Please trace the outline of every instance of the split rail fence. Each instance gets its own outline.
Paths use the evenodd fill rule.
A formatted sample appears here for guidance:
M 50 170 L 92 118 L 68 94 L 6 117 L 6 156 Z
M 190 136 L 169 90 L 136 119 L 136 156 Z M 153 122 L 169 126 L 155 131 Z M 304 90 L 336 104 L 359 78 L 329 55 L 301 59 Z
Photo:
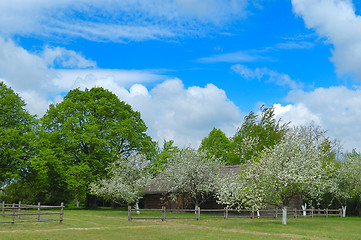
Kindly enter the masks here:
M 64 209 L 64 205 L 62 202 L 60 206 L 55 206 L 41 205 L 39 202 L 38 205 L 29 205 L 21 204 L 21 202 L 17 203 L 7 204 L 4 202 L 2 202 L 1 209 L 1 214 L 2 218 L 0 218 L 0 223 L 6 223 L 29 222 L 36 222 L 55 221 L 59 221 L 60 225 L 63 221 Z M 60 217 L 55 218 L 56 214 Z M 54 216 L 54 218 L 51 217 Z
M 241 209 L 241 210 L 225 208 L 223 209 L 202 209 L 202 211 L 199 207 L 196 209 L 166 209 L 166 207 L 162 207 L 162 209 L 132 209 L 131 206 L 128 206 L 128 221 L 144 219 L 159 219 L 163 221 L 167 219 L 194 219 L 198 220 L 206 218 L 222 218 L 226 219 L 231 218 L 250 218 L 273 217 L 275 218 L 282 217 L 282 209 L 276 208 L 272 210 L 263 210 L 257 211 L 247 210 Z M 335 216 L 342 217 L 342 209 L 317 209 L 311 208 L 313 209 L 298 210 L 300 209 L 291 209 L 287 211 L 287 215 L 295 218 L 300 217 L 311 217 L 320 216 L 328 218 L 330 216 Z M 146 212 L 150 211 L 161 212 L 161 216 L 157 217 L 151 216 L 139 216 L 131 214 L 136 211 Z M 193 216 L 189 214 L 181 217 L 171 213 L 193 213 Z M 166 215 L 170 212 L 169 216 Z

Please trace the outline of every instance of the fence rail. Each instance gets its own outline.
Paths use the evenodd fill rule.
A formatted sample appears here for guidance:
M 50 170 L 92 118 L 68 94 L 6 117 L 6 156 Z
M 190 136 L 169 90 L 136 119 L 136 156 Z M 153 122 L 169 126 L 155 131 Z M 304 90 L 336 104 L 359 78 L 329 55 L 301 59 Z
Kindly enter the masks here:
M 21 204 L 21 202 L 17 203 L 8 204 L 3 201 L 1 205 L 1 214 L 0 223 L 11 223 L 13 224 L 19 222 L 34 222 L 55 221 L 59 221 L 60 225 L 63 221 L 64 209 L 64 205 L 62 202 L 60 206 L 55 206 L 41 205 L 39 202 L 38 205 L 29 205 Z M 59 218 L 49 218 L 53 215 L 59 215 Z
M 241 209 L 231 209 L 227 208 L 221 209 L 202 209 L 202 211 L 199 207 L 196 209 L 166 209 L 166 207 L 162 207 L 162 209 L 132 209 L 131 206 L 128 206 L 128 221 L 131 222 L 132 220 L 149 219 L 158 219 L 164 221 L 167 219 L 194 219 L 198 220 L 206 218 L 222 218 L 226 219 L 231 218 L 251 218 L 272 217 L 277 218 L 282 216 L 282 209 L 277 208 L 270 210 L 262 210 L 256 211 Z M 309 217 L 320 216 L 328 218 L 330 216 L 337 216 L 342 217 L 342 209 L 317 209 L 311 208 L 313 209 L 298 210 L 300 209 L 289 209 L 286 214 L 295 218 L 300 217 Z M 131 213 L 135 211 L 161 211 L 161 217 L 148 217 L 144 216 L 140 217 L 134 217 Z M 166 216 L 167 211 L 169 213 L 182 213 L 187 212 L 194 213 L 194 217 L 182 217 Z

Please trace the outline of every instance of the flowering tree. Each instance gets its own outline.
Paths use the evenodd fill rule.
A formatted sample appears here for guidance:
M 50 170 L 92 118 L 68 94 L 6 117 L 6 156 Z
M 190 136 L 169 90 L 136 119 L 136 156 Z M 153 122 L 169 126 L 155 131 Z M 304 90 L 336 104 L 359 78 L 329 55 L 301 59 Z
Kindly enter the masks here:
M 174 199 L 178 196 L 188 196 L 195 205 L 197 207 L 215 193 L 215 186 L 217 182 L 220 179 L 221 169 L 224 164 L 219 159 L 209 158 L 205 152 L 199 152 L 193 149 L 187 148 L 173 155 L 168 165 L 159 176 L 156 180 L 159 188 L 165 190 L 168 196 Z
M 239 209 L 245 208 L 257 211 L 266 206 L 264 201 L 264 197 L 263 188 L 259 186 L 259 179 L 261 178 L 262 170 L 257 168 L 261 165 L 254 165 L 250 166 L 251 162 L 247 164 L 243 164 L 239 174 L 233 174 L 227 177 L 220 179 L 217 183 L 216 188 L 216 192 L 217 202 L 228 207 L 233 207 Z
M 105 198 L 113 201 L 117 203 L 121 202 L 125 202 L 128 204 L 135 204 L 138 209 L 138 202 L 142 195 L 142 191 L 146 185 L 150 183 L 152 176 L 149 171 L 150 167 L 150 162 L 146 159 L 144 155 L 138 154 L 133 154 L 127 159 L 121 159 L 113 163 L 108 169 L 111 177 L 107 179 L 103 179 L 95 183 L 94 181 L 90 186 L 91 193 Z
M 346 216 L 346 206 L 348 199 L 353 198 L 351 197 L 361 196 L 361 155 L 354 151 L 353 152 L 345 155 L 344 161 L 340 162 L 340 166 L 337 170 L 335 175 L 335 179 L 338 187 L 334 188 L 334 194 L 336 199 L 341 203 L 344 217 Z
M 228 197 L 229 203 L 246 207 L 250 207 L 253 203 L 257 209 L 264 204 L 271 204 L 283 208 L 283 214 L 282 223 L 286 225 L 287 207 L 294 196 L 307 196 L 312 199 L 316 199 L 320 197 L 325 190 L 333 183 L 328 174 L 333 166 L 332 162 L 325 162 L 325 153 L 319 147 L 315 141 L 311 141 L 307 132 L 312 131 L 312 127 L 299 127 L 289 131 L 280 143 L 276 144 L 273 148 L 266 148 L 259 157 L 244 164 L 240 175 L 234 184 L 239 184 L 235 187 L 236 193 L 231 193 L 235 198 Z M 227 194 L 218 194 L 221 203 L 227 203 Z

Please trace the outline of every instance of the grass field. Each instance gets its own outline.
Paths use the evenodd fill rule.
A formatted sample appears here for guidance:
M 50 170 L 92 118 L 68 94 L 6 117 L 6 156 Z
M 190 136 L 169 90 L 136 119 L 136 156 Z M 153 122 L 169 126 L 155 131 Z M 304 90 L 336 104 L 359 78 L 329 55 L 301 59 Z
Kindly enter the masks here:
M 323 218 L 319 217 L 312 218 L 288 218 L 288 225 L 281 225 L 281 219 L 266 218 L 258 219 L 201 219 L 200 221 L 194 220 L 168 220 L 164 223 L 159 220 L 136 220 L 129 223 L 127 220 L 127 211 L 103 209 L 104 210 L 65 210 L 63 225 L 55 222 L 0 224 L 0 239 L 64 239 L 68 240 L 97 239 L 361 239 L 361 218 L 353 217 L 342 218 L 336 217 Z M 156 214 L 147 212 L 147 216 Z

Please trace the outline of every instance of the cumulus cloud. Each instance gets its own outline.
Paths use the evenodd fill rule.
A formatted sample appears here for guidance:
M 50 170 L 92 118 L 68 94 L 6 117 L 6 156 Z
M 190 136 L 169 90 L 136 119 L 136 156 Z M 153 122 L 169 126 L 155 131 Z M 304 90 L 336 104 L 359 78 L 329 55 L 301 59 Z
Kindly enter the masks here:
M 275 71 L 271 70 L 267 68 L 261 68 L 251 69 L 246 66 L 240 64 L 236 64 L 231 67 L 231 70 L 241 75 L 243 78 L 248 79 L 256 79 L 260 80 L 263 79 L 267 81 L 276 83 L 278 85 L 282 86 L 286 86 L 292 89 L 302 88 L 303 84 L 295 81 L 291 79 L 289 75 L 283 73 L 279 73 Z
M 131 0 L 107 0 L 103 1 L 91 0 L 59 0 L 55 1 L 41 0 L 14 0 L 10 1 L 0 1 L 0 33 L 10 35 L 16 34 L 25 35 L 35 34 L 45 36 L 63 36 L 78 37 L 98 41 L 111 41 L 120 42 L 130 40 L 143 40 L 165 38 L 186 35 L 196 35 L 200 32 L 213 27 L 221 26 L 231 20 L 238 19 L 246 14 L 247 0 Z
M 13 40 L 0 38 L 0 78 L 21 95 L 28 104 L 28 108 L 32 114 L 36 114 L 42 116 L 50 103 L 58 102 L 61 94 L 75 88 L 90 88 L 96 86 L 106 86 L 110 89 L 117 89 L 120 87 L 129 87 L 135 83 L 146 83 L 164 80 L 168 77 L 159 73 L 159 71 L 145 70 L 121 70 L 101 69 L 97 68 L 95 62 L 87 59 L 74 51 L 58 47 L 54 48 L 46 47 L 40 53 L 32 53 L 17 45 Z
M 155 139 L 161 142 L 165 139 L 174 139 L 177 146 L 189 146 L 198 147 L 201 141 L 214 127 L 222 129 L 227 135 L 233 135 L 236 130 L 237 125 L 241 122 L 242 116 L 240 110 L 227 97 L 224 91 L 211 84 L 206 85 L 204 88 L 196 86 L 185 88 L 181 80 L 177 79 L 172 79 L 164 82 L 158 85 L 149 91 L 142 85 L 139 84 L 133 85 L 127 93 L 123 93 L 119 97 L 127 102 L 136 110 L 141 112 L 142 116 L 149 128 L 149 134 Z
M 274 109 L 275 117 L 282 120 L 282 122 L 286 123 L 290 123 L 290 125 L 296 126 L 303 125 L 307 125 L 311 123 L 314 123 L 318 125 L 322 125 L 322 123 L 320 117 L 313 113 L 302 103 L 297 103 L 293 105 L 291 104 L 284 106 L 280 104 L 275 104 L 273 105 Z
M 57 103 L 61 101 L 63 94 L 74 88 L 89 88 L 100 86 L 108 89 L 133 106 L 134 109 L 141 112 L 142 116 L 149 128 L 149 135 L 161 142 L 165 139 L 174 139 L 179 146 L 197 146 L 204 137 L 215 127 L 220 128 L 231 136 L 235 132 L 236 126 L 241 120 L 241 114 L 239 110 L 227 97 L 224 91 L 211 84 L 207 84 L 204 88 L 196 86 L 185 88 L 181 80 L 177 79 L 165 81 L 168 77 L 159 73 L 159 71 L 145 70 L 123 70 L 97 69 L 96 63 L 73 51 L 62 48 L 54 48 L 46 47 L 40 53 L 32 53 L 15 44 L 13 41 L 0 38 L 0 79 L 20 94 L 27 104 L 27 108 L 32 114 L 43 115 L 47 109 L 50 103 Z M 149 91 L 143 84 L 151 82 L 162 82 Z M 54 68 L 55 65 L 63 69 Z M 82 67 L 86 69 L 78 69 Z
M 335 65 L 338 74 L 353 73 L 361 80 L 361 69 L 359 65 L 361 61 L 361 17 L 355 14 L 355 8 L 351 0 L 292 0 L 293 9 L 295 13 L 303 18 L 306 26 L 315 30 L 319 36 L 323 37 L 334 46 L 332 51 L 333 55 L 331 59 Z
M 296 125 L 300 124 L 302 125 L 310 123 L 312 121 L 321 126 L 328 131 L 329 136 L 341 140 L 345 150 L 351 150 L 354 148 L 361 149 L 361 145 L 360 141 L 361 137 L 361 126 L 360 122 L 361 116 L 361 111 L 360 107 L 361 103 L 361 89 L 349 89 L 342 86 L 340 87 L 318 88 L 311 92 L 307 92 L 300 90 L 291 91 L 286 99 L 292 103 L 292 104 L 284 106 L 278 104 L 274 105 L 276 115 L 284 120 L 285 122 L 290 121 Z

